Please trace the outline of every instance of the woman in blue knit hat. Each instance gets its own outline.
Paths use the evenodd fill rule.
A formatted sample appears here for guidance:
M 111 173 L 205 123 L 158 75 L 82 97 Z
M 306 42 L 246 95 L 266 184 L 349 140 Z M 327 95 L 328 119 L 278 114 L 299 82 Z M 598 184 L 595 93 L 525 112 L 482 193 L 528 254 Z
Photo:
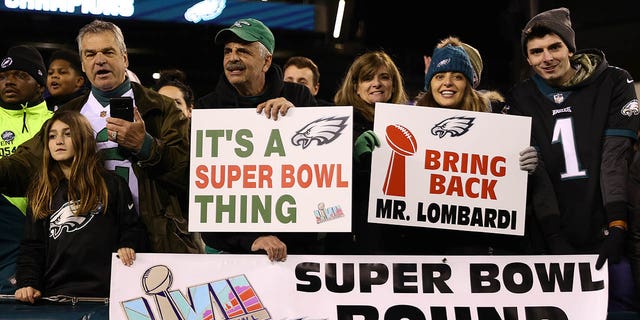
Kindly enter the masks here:
M 426 91 L 419 94 L 415 104 L 421 106 L 440 107 L 473 111 L 491 112 L 491 107 L 489 101 L 481 97 L 479 93 L 474 90 L 472 84 L 474 80 L 474 70 L 467 54 L 463 48 L 460 41 L 455 38 L 449 37 L 446 42 L 441 42 L 439 46 L 435 48 L 425 79 L 425 87 Z
M 468 56 L 459 39 L 454 37 L 450 37 L 440 42 L 434 50 L 425 78 L 425 91 L 420 93 L 416 98 L 415 105 L 422 106 L 482 112 L 492 112 L 492 96 L 474 89 L 474 78 L 475 72 Z M 522 238 L 517 236 L 452 230 L 415 228 L 411 227 L 396 226 L 385 231 L 393 233 L 383 238 L 394 239 L 393 243 L 387 242 L 385 252 L 397 254 L 446 254 L 479 255 L 502 254 L 521 254 L 523 250 Z M 528 147 L 520 153 L 520 168 L 533 173 L 537 165 L 537 155 L 534 147 Z M 412 243 L 412 246 L 398 245 L 403 243 Z M 501 96 L 496 91 L 494 95 Z

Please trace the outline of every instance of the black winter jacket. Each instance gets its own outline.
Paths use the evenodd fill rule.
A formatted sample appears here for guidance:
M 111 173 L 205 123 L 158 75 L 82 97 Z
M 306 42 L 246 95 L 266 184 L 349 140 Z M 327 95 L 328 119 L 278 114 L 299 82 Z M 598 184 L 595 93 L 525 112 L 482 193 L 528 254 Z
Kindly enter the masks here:
M 284 97 L 297 107 L 316 106 L 316 101 L 307 88 L 297 83 L 283 81 L 283 73 L 279 66 L 272 64 L 266 75 L 266 90 L 262 95 L 250 97 L 241 96 L 228 80 L 225 75 L 221 74 L 215 90 L 199 99 L 196 103 L 196 108 L 206 109 L 227 108 L 255 108 L 259 104 L 268 100 L 280 97 Z M 276 236 L 287 245 L 288 254 L 311 254 L 320 253 L 322 247 L 317 241 L 317 233 L 271 233 L 267 234 L 251 232 L 242 233 L 204 232 L 202 238 L 208 246 L 224 252 L 235 253 L 251 253 L 251 246 L 256 238 L 261 236 L 272 235 Z

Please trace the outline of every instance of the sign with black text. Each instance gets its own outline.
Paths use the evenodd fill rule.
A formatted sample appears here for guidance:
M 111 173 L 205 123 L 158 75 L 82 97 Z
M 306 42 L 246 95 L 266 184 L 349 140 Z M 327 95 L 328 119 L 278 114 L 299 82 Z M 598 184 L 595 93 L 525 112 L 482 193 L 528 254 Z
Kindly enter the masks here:
M 417 320 L 486 319 L 535 320 L 606 319 L 608 291 L 607 266 L 595 270 L 596 255 L 557 256 L 450 256 L 445 258 L 438 256 L 329 256 L 288 255 L 286 262 L 270 262 L 265 255 L 202 254 L 139 254 L 131 267 L 124 266 L 113 254 L 110 302 L 110 319 L 194 319 L 324 319 L 333 320 L 356 319 L 366 320 L 403 319 Z
M 373 151 L 369 203 L 368 222 L 375 223 L 517 235 L 524 235 L 527 175 L 519 166 L 519 153 L 529 145 L 531 121 L 529 117 L 416 106 L 376 103 L 374 130 L 382 145 Z
M 252 108 L 226 109 L 193 109 L 191 134 L 189 213 L 189 231 L 253 232 L 351 232 L 352 120 L 352 107 L 305 107 L 291 109 L 276 121 L 259 114 Z

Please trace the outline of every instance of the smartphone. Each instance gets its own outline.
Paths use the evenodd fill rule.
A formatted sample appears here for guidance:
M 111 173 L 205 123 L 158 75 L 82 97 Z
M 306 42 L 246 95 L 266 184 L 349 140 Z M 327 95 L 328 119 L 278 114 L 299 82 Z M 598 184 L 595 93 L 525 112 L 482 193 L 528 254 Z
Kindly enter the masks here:
M 110 98 L 110 107 L 111 117 L 114 117 L 122 119 L 133 122 L 133 99 L 130 97 L 117 97 L 115 98 Z

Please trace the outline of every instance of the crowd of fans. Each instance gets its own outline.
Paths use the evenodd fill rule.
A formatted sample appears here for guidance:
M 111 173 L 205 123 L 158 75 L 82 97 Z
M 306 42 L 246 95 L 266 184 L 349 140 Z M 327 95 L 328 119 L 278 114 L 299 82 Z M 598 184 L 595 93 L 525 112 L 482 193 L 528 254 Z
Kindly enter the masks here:
M 609 312 L 639 312 L 640 252 L 637 193 L 638 168 L 636 145 L 640 123 L 640 112 L 631 76 L 623 69 L 609 65 L 603 53 L 596 49 L 578 50 L 568 8 L 557 8 L 537 14 L 523 28 L 520 46 L 533 74 L 504 92 L 481 87 L 483 64 L 480 51 L 456 37 L 448 37 L 435 45 L 432 57 L 425 57 L 425 88 L 415 97 L 408 95 L 402 74 L 391 57 L 382 50 L 363 52 L 348 68 L 334 98 L 319 98 L 320 68 L 308 57 L 293 56 L 281 67 L 274 63 L 275 38 L 267 26 L 253 18 L 241 19 L 216 34 L 215 43 L 223 52 L 223 70 L 213 91 L 196 98 L 183 70 L 163 69 L 155 84 L 146 86 L 132 76 L 123 33 L 116 24 L 96 19 L 80 29 L 77 36 L 78 54 L 71 49 L 53 52 L 46 67 L 39 51 L 32 47 L 18 44 L 7 51 L 0 65 L 0 129 L 3 138 L 0 165 L 0 238 L 0 291 L 30 304 L 46 295 L 106 296 L 109 291 L 109 271 L 103 268 L 115 251 L 126 266 L 135 263 L 135 252 L 174 253 L 264 253 L 272 261 L 284 261 L 288 254 L 451 254 L 474 255 L 517 254 L 598 254 L 597 269 L 609 263 Z M 188 181 L 190 122 L 193 109 L 252 108 L 265 115 L 265 121 L 285 120 L 290 109 L 317 106 L 354 106 L 352 232 L 321 235 L 314 233 L 188 232 Z M 422 228 L 367 224 L 369 177 L 371 173 L 371 155 L 381 141 L 373 130 L 376 102 L 529 116 L 532 120 L 531 144 L 520 153 L 520 168 L 529 174 L 526 229 L 525 237 Z M 132 121 L 111 117 L 110 98 L 132 97 L 135 107 Z

